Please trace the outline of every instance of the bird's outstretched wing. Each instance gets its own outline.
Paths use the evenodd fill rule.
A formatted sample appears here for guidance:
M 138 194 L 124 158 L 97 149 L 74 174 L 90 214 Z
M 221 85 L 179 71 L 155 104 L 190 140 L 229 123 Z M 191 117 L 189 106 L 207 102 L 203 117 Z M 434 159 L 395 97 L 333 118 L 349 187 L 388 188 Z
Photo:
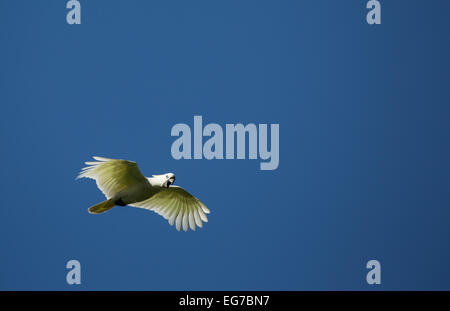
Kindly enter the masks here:
M 188 231 L 189 226 L 192 230 L 196 230 L 196 226 L 202 227 L 202 221 L 207 222 L 208 220 L 206 214 L 210 213 L 209 209 L 195 197 L 182 188 L 177 186 L 171 186 L 168 188 L 163 188 L 149 199 L 128 205 L 135 207 L 144 208 L 155 212 L 167 219 L 170 225 L 176 224 L 176 228 L 179 232 L 182 226 L 184 231 Z
M 94 159 L 98 162 L 84 162 L 88 166 L 82 169 L 77 178 L 90 178 L 96 180 L 97 185 L 106 197 L 108 199 L 110 198 L 120 191 L 135 184 L 145 182 L 146 178 L 143 176 L 135 162 L 123 160 L 111 159 L 93 156 Z

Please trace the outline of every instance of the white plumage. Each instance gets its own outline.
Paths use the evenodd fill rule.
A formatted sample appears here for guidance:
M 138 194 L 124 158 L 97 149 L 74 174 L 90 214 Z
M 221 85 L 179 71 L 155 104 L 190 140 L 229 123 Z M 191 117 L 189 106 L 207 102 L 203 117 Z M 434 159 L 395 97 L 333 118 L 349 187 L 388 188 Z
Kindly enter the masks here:
M 209 209 L 199 200 L 182 188 L 177 186 L 172 185 L 175 180 L 175 175 L 171 173 L 159 175 L 154 175 L 150 178 L 145 177 L 140 171 L 136 163 L 131 161 L 105 158 L 94 156 L 95 161 L 84 163 L 89 166 L 82 169 L 77 178 L 90 178 L 95 180 L 98 187 L 105 196 L 107 200 L 89 208 L 89 213 L 99 214 L 104 212 L 117 205 L 123 206 L 126 205 L 152 210 L 167 219 L 170 225 L 175 224 L 178 231 L 182 228 L 186 232 L 190 227 L 193 231 L 197 227 L 202 227 L 202 222 L 208 222 L 206 214 L 210 213 Z

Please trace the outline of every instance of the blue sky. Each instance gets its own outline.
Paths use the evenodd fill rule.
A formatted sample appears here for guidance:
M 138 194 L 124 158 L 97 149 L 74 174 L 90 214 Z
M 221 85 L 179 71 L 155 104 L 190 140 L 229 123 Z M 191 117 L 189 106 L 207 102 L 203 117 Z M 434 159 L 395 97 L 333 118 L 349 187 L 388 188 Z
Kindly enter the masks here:
M 449 78 L 449 1 L 382 1 L 382 25 L 370 26 L 365 22 L 365 1 L 248 1 L 82 1 L 82 25 L 67 25 L 65 1 L 0 1 L 0 95 L 1 119 L 0 290 L 363 290 L 384 289 L 450 289 L 449 246 L 450 167 Z M 134 160 L 146 176 L 174 171 L 177 183 L 201 199 L 212 210 L 207 225 L 195 232 L 178 232 L 159 215 L 145 210 L 120 206 L 102 215 L 90 215 L 86 208 L 105 199 L 92 180 L 74 180 L 78 172 L 93 155 Z M 276 171 L 260 171 L 259 160 L 178 160 L 172 159 L 170 129 L 179 122 L 193 126 L 193 115 L 202 115 L 204 123 L 280 124 L 280 164 Z M 375 288 L 366 284 L 366 261 L 378 259 L 382 267 L 382 284 Z M 66 284 L 66 261 L 79 259 L 82 269 L 82 285 Z

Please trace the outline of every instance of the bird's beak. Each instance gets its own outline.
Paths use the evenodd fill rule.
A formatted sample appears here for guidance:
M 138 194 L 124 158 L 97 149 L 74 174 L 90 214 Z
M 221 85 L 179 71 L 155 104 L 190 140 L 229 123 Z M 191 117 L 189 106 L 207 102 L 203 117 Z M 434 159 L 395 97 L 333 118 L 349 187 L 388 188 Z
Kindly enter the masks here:
M 175 179 L 176 178 L 171 178 L 167 181 L 166 186 L 167 184 L 167 188 L 174 183 Z

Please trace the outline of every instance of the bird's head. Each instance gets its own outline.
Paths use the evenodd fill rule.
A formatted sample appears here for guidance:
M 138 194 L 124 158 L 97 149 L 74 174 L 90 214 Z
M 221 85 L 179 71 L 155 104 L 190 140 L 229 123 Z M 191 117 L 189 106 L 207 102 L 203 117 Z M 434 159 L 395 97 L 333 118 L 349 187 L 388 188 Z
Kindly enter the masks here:
M 172 173 L 165 173 L 167 174 L 157 175 L 153 175 L 153 179 L 156 184 L 162 186 L 160 187 L 169 188 L 170 185 L 174 184 L 175 180 L 175 175 Z
M 166 181 L 163 186 L 167 187 L 168 189 L 170 185 L 174 184 L 175 180 L 175 175 L 172 173 L 168 173 L 164 175 L 166 176 L 165 177 Z

